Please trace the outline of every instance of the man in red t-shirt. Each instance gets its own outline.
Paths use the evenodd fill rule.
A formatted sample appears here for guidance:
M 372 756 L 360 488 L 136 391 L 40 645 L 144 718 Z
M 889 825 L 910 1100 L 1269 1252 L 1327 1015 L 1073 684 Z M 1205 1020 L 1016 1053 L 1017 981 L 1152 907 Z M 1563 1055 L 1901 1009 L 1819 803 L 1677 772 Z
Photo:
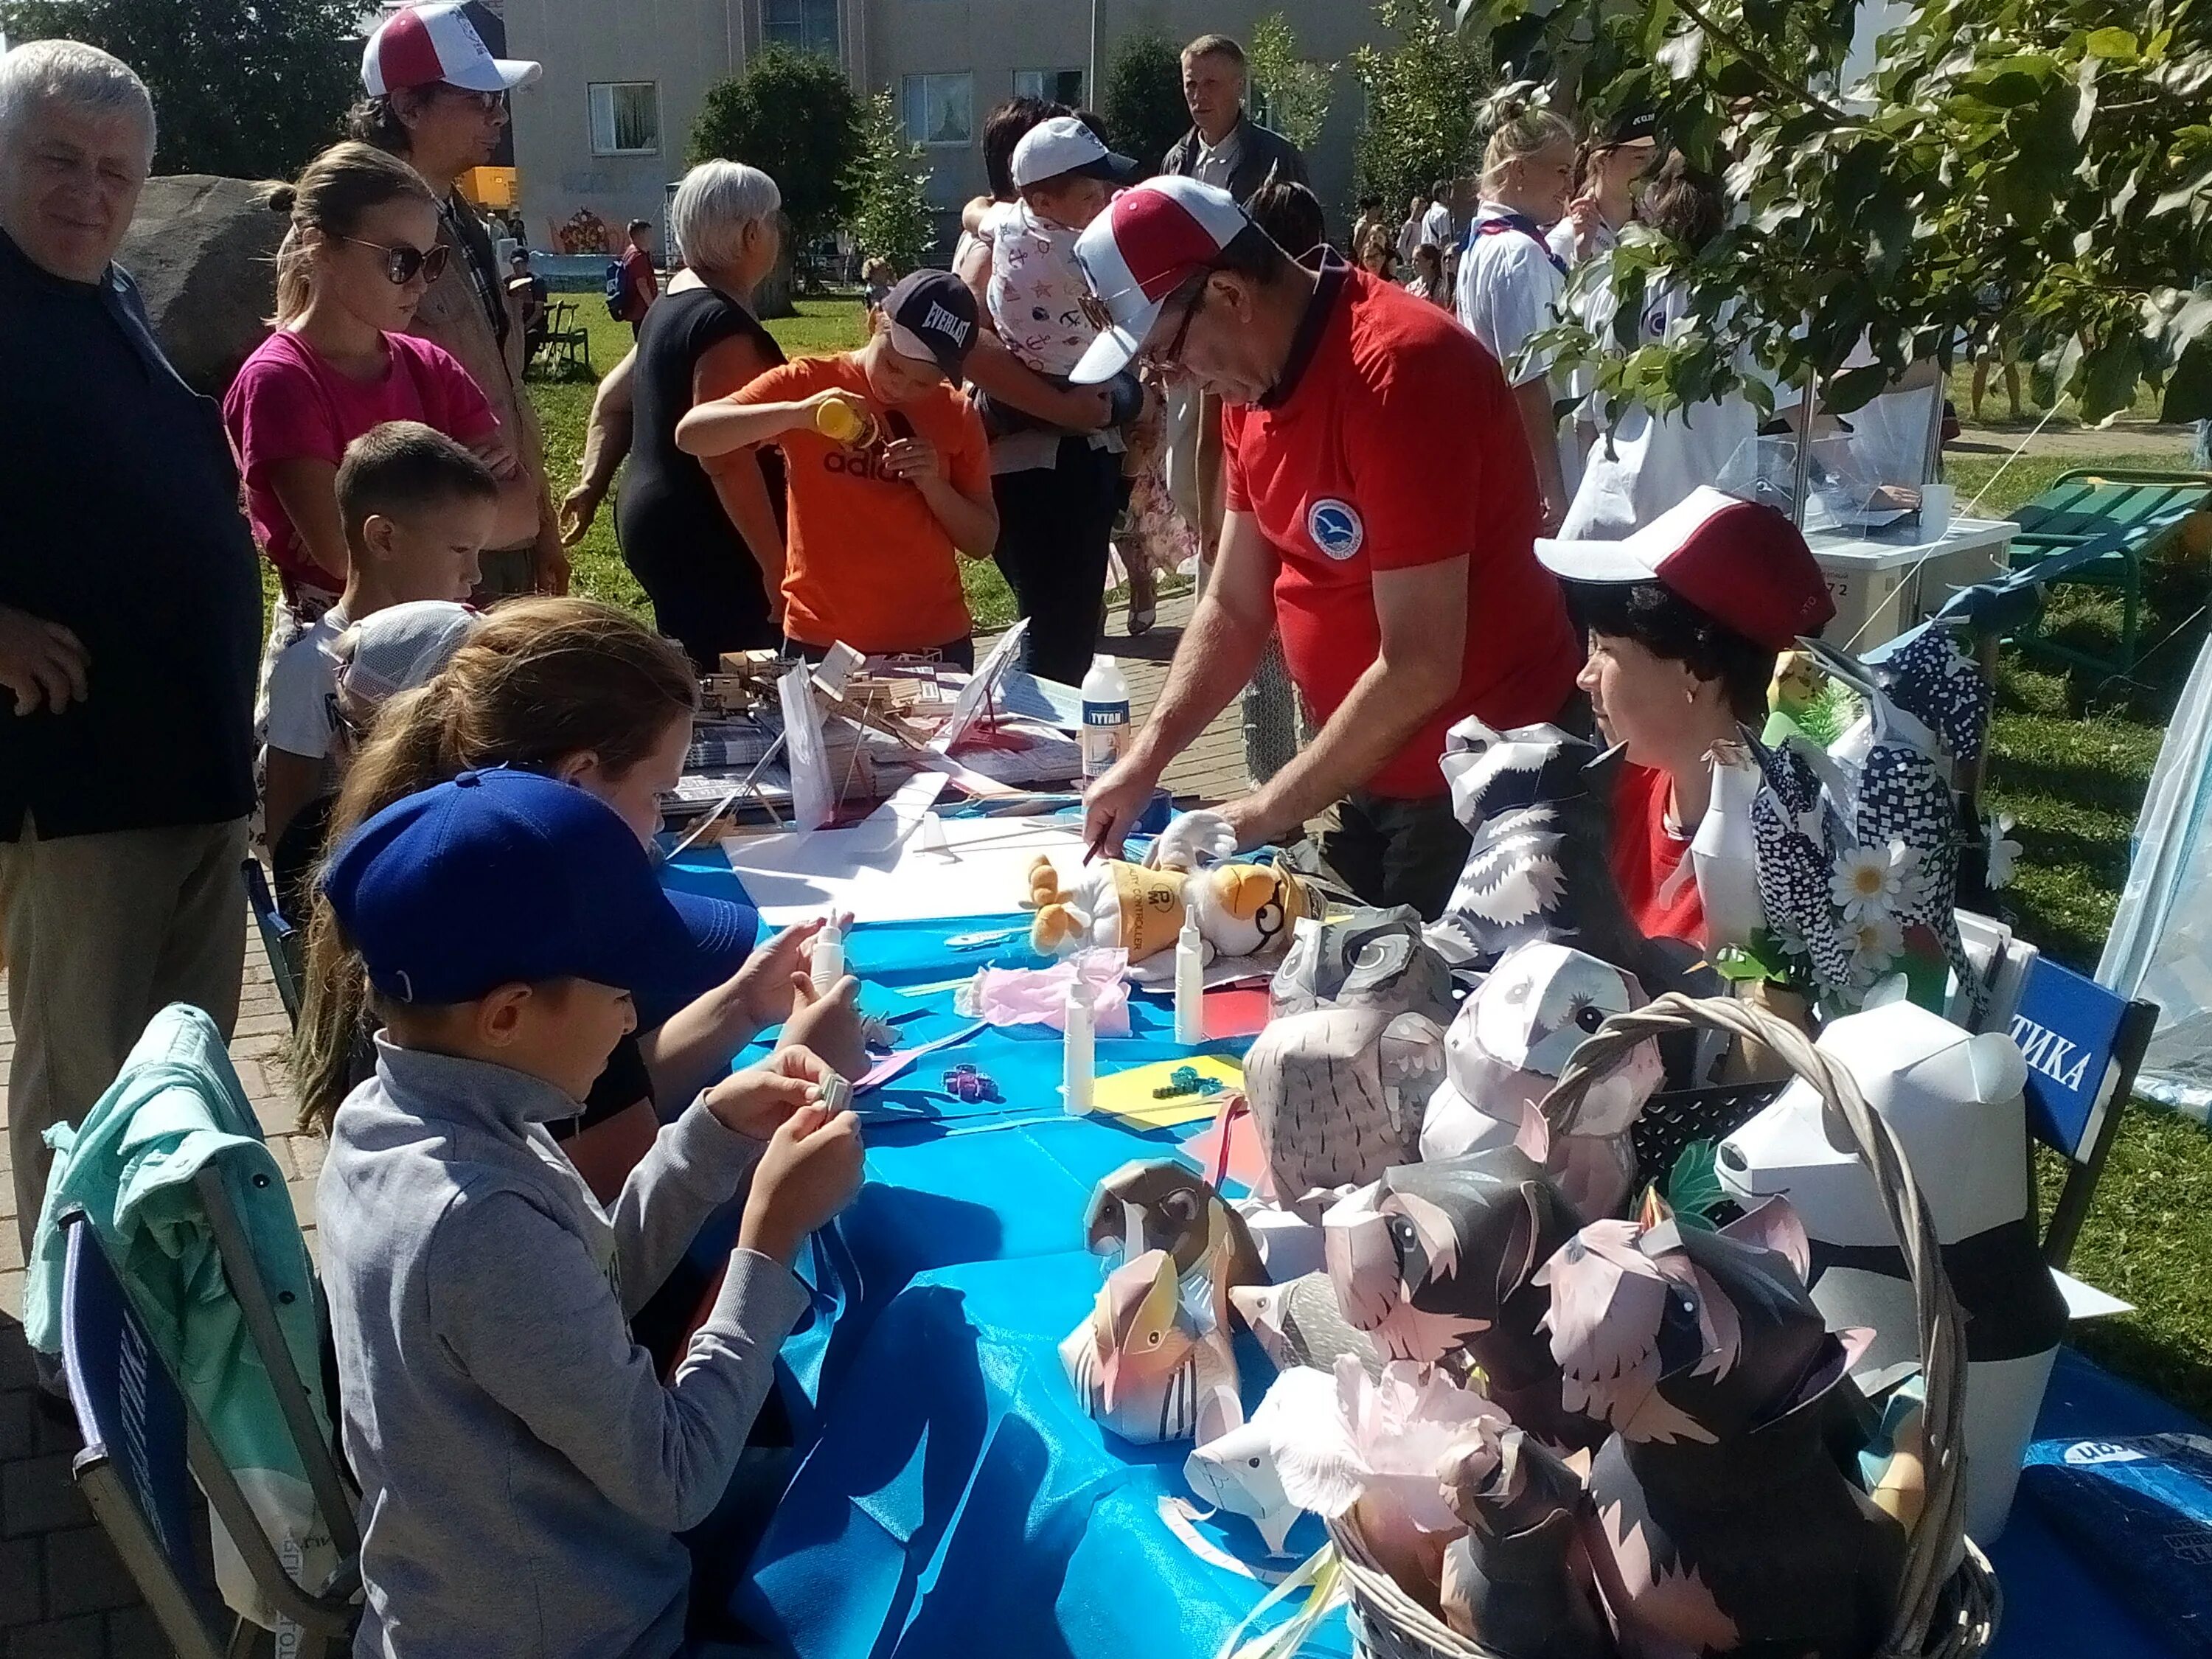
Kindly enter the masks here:
M 1224 192 L 1185 179 L 1164 177 L 1124 192 L 1077 245 L 1086 277 L 1110 320 L 1073 379 L 1103 380 L 1139 355 L 1223 399 L 1228 511 L 1213 570 L 1152 717 L 1127 757 L 1089 793 L 1089 834 L 1117 848 L 1169 763 L 1239 692 L 1279 629 L 1291 678 L 1322 726 L 1312 743 L 1263 787 L 1222 808 L 1244 848 L 1291 835 L 1333 805 L 1320 849 L 1323 862 L 1366 903 L 1410 904 L 1433 918 L 1448 899 L 1468 849 L 1438 765 L 1448 726 L 1472 714 L 1500 729 L 1575 715 L 1580 652 L 1558 584 L 1533 556 L 1540 515 L 1533 465 L 1504 375 L 1482 345 L 1442 311 L 1324 252 L 1313 264 L 1293 263 Z
M 658 296 L 658 282 L 654 263 L 648 246 L 652 233 L 651 222 L 642 218 L 631 221 L 627 228 L 629 245 L 621 258 L 623 319 L 630 325 L 635 338 L 650 306 Z

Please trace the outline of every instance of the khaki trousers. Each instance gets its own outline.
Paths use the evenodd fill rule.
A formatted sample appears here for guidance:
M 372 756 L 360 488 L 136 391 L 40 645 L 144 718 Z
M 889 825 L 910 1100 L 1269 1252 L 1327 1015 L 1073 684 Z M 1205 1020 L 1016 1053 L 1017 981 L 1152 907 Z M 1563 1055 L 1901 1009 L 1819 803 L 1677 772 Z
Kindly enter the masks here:
M 9 1141 L 18 1231 L 27 1261 L 52 1160 L 43 1133 L 56 1123 L 76 1123 L 112 1083 L 145 1025 L 166 1005 L 182 1000 L 205 1010 L 228 1040 L 238 1019 L 244 961 L 246 907 L 240 868 L 247 849 L 247 824 L 242 820 L 221 824 L 113 832 L 36 841 L 27 822 L 23 840 L 0 845 L 0 891 L 15 1048 L 9 1084 Z

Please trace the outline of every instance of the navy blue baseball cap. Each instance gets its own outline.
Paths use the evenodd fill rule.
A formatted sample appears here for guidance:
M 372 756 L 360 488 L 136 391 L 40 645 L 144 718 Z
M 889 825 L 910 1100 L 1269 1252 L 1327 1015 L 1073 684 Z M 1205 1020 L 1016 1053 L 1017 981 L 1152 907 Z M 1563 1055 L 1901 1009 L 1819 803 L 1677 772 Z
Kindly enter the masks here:
M 706 897 L 664 892 L 648 853 L 617 814 L 582 788 L 526 771 L 504 769 L 469 773 L 395 803 L 362 824 L 335 854 L 321 885 L 380 994 L 400 1002 L 429 1006 L 475 1000 L 502 984 L 577 978 L 648 996 L 699 984 L 750 950 L 758 919 L 751 909 Z

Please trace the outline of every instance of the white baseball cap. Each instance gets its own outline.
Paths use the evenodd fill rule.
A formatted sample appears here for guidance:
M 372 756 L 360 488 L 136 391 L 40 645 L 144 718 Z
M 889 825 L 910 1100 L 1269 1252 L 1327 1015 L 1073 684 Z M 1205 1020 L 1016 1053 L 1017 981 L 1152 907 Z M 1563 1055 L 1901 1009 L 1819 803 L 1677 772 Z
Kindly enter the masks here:
M 1012 177 L 1018 189 L 1037 185 L 1054 178 L 1073 173 L 1124 184 L 1134 179 L 1140 168 L 1133 159 L 1112 152 L 1085 123 L 1073 116 L 1060 116 L 1041 121 L 1020 139 L 1012 158 Z
M 482 624 L 483 617 L 461 603 L 433 600 L 406 602 L 375 611 L 331 641 L 326 649 L 337 667 L 337 683 L 345 696 L 361 708 L 379 708 L 396 694 L 423 684 L 437 674 Z
M 362 84 L 371 96 L 385 96 L 404 89 L 442 82 L 471 91 L 500 93 L 537 81 L 543 68 L 538 62 L 494 58 L 460 3 L 442 3 L 406 7 L 392 13 L 371 35 L 363 52 Z
M 1075 252 L 1087 283 L 1109 318 L 1069 378 L 1076 384 L 1102 384 L 1121 373 L 1139 350 L 1168 297 L 1190 277 L 1212 267 L 1223 250 L 1254 223 L 1228 192 L 1186 177 L 1170 176 L 1151 179 L 1121 193 L 1079 237 Z

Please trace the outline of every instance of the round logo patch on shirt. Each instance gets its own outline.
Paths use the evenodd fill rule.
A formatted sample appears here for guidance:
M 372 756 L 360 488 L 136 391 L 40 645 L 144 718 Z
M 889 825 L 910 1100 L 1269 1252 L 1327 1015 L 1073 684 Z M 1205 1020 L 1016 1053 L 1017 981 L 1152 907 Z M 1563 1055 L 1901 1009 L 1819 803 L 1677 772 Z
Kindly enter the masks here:
M 1309 509 L 1306 524 L 1310 539 L 1321 552 L 1331 559 L 1341 561 L 1353 557 L 1364 545 L 1364 523 L 1355 508 L 1340 499 L 1325 498 L 1313 501 Z

